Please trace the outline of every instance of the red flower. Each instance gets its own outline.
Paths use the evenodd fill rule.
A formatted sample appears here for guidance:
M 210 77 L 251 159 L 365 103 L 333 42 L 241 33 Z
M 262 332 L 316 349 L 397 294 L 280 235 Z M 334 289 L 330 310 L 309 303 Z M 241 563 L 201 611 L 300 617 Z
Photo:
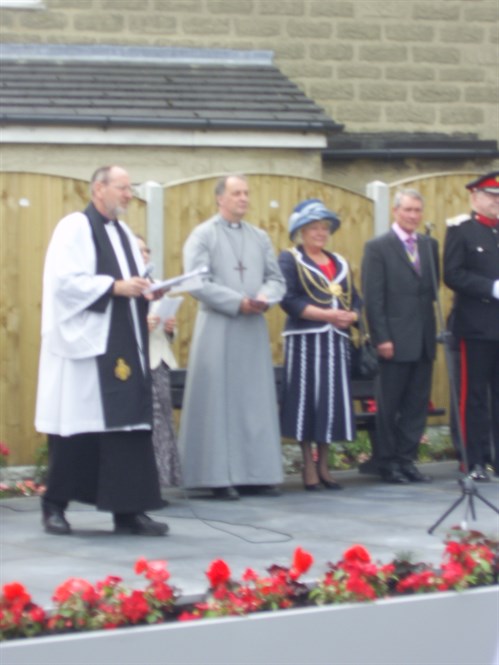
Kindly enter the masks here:
M 173 591 L 170 586 L 160 582 L 155 582 L 151 587 L 152 594 L 155 599 L 161 602 L 165 602 L 169 601 L 173 599 Z
M 17 582 L 12 583 L 3 585 L 3 595 L 6 600 L 10 603 L 14 602 L 23 604 L 23 605 L 28 603 L 32 600 L 30 596 L 23 585 Z
M 256 572 L 252 569 L 251 568 L 247 568 L 244 572 L 242 576 L 243 581 L 248 581 L 246 582 L 252 581 L 256 581 L 258 580 L 258 576 Z
M 219 559 L 211 563 L 209 568 L 205 573 L 209 580 L 211 585 L 213 588 L 225 583 L 230 579 L 231 572 L 227 564 L 223 560 Z
M 147 570 L 147 565 L 148 563 L 145 557 L 141 557 L 136 561 L 134 569 L 136 574 L 140 574 Z
M 45 618 L 45 614 L 44 610 L 40 607 L 36 605 L 34 605 L 29 611 L 29 615 L 31 620 L 35 623 L 41 623 L 43 622 Z
M 347 590 L 355 594 L 361 598 L 369 599 L 371 600 L 376 598 L 376 594 L 372 586 L 365 581 L 364 579 L 357 575 L 353 575 L 347 579 L 346 586 Z
M 371 561 L 371 557 L 369 553 L 363 546 L 359 545 L 355 545 L 350 548 L 344 552 L 343 557 L 343 561 L 350 563 L 368 563 Z
M 122 611 L 126 618 L 132 623 L 137 623 L 145 618 L 149 611 L 149 606 L 142 591 L 134 590 L 131 595 L 122 597 Z
M 296 580 L 297 579 L 310 568 L 314 560 L 311 554 L 298 547 L 294 553 L 292 566 L 289 572 L 290 579 Z

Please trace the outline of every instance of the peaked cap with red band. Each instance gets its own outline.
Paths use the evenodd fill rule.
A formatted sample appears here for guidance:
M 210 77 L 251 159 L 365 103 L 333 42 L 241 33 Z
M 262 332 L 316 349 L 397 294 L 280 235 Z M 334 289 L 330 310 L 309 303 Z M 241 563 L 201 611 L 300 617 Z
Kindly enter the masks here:
M 483 191 L 494 194 L 499 194 L 499 171 L 494 171 L 479 177 L 466 185 L 466 189 L 473 191 Z

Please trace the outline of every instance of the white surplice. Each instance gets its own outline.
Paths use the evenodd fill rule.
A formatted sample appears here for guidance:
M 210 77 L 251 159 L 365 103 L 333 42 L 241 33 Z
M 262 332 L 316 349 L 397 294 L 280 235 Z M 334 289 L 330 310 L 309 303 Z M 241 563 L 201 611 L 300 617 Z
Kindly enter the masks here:
M 96 275 L 96 252 L 89 221 L 83 213 L 75 212 L 62 219 L 55 229 L 46 254 L 43 282 L 41 345 L 35 421 L 35 427 L 39 432 L 69 436 L 80 433 L 106 431 L 96 357 L 106 352 L 110 324 L 113 298 L 110 299 L 105 311 L 101 313 L 88 310 L 91 305 L 109 290 L 114 280 L 110 275 Z M 130 276 L 128 264 L 116 228 L 110 223 L 106 227 L 124 279 Z M 140 275 L 144 269 L 144 264 L 133 233 L 122 221 L 118 222 L 128 235 L 134 258 Z M 139 330 L 135 302 L 131 299 L 131 311 L 139 348 L 145 348 Z M 140 425 L 133 428 L 149 427 Z

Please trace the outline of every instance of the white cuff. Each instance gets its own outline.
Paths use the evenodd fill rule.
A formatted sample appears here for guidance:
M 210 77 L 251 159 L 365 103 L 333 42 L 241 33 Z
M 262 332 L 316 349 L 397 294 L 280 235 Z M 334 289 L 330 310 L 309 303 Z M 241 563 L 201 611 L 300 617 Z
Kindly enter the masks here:
M 499 280 L 496 280 L 493 285 L 493 287 L 492 294 L 494 298 L 499 299 Z

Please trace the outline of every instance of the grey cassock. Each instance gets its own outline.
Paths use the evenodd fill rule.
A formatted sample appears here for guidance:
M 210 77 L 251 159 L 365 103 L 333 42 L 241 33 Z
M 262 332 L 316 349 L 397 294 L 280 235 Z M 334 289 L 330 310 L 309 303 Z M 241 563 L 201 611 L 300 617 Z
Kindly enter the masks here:
M 205 266 L 209 268 L 210 275 L 204 286 L 191 294 L 200 301 L 191 346 L 179 437 L 184 487 L 215 487 L 239 485 L 276 484 L 282 482 L 282 460 L 275 385 L 267 324 L 263 315 L 243 315 L 238 312 L 243 296 L 265 295 L 270 302 L 280 301 L 285 291 L 285 285 L 268 234 L 244 221 L 239 228 L 232 228 L 217 215 L 195 228 L 184 245 L 184 267 L 187 272 Z M 242 262 L 244 269 L 238 270 Z

